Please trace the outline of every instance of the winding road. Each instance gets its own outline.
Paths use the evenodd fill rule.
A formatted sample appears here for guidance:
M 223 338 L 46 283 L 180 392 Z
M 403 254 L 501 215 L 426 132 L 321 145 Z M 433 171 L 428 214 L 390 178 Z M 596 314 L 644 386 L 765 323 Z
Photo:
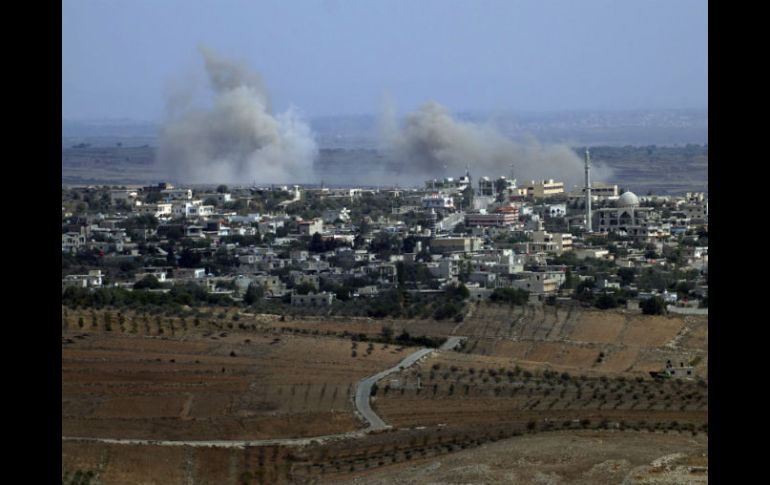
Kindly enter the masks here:
M 190 440 L 184 441 L 105 438 L 71 437 L 62 437 L 62 441 L 73 441 L 96 442 L 111 444 L 173 446 L 243 448 L 251 446 L 260 446 L 281 445 L 302 446 L 317 443 L 361 437 L 370 432 L 390 427 L 371 409 L 370 398 L 373 385 L 384 377 L 408 368 L 433 352 L 454 349 L 464 337 L 450 337 L 439 349 L 423 348 L 407 356 L 395 366 L 358 382 L 356 389 L 354 401 L 357 413 L 368 425 L 366 429 L 339 434 L 300 438 L 253 440 Z

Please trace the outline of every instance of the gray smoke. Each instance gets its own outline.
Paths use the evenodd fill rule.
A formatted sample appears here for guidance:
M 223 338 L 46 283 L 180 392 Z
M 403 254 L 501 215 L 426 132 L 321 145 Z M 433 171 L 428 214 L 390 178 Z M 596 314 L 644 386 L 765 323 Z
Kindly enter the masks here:
M 209 49 L 201 48 L 207 75 L 214 95 L 213 104 L 210 108 L 194 107 L 188 93 L 170 93 L 168 118 L 161 128 L 159 140 L 158 163 L 174 181 L 189 183 L 285 183 L 309 179 L 318 150 L 310 129 L 293 109 L 275 116 L 271 112 L 269 95 L 259 74 L 238 63 L 221 57 Z
M 445 107 L 436 102 L 428 102 L 407 116 L 402 126 L 398 126 L 392 118 L 392 114 L 386 115 L 381 125 L 383 142 L 382 150 L 386 154 L 385 168 L 395 180 L 402 181 L 413 177 L 436 178 L 463 175 L 467 165 L 475 177 L 484 176 L 496 177 L 501 175 L 510 176 L 512 165 L 514 177 L 521 183 L 532 180 L 551 178 L 565 183 L 565 189 L 570 190 L 572 186 L 582 184 L 584 179 L 583 160 L 567 145 L 544 145 L 531 138 L 524 141 L 514 141 L 504 136 L 493 126 L 482 125 L 456 120 Z M 606 180 L 611 175 L 609 168 L 595 164 L 592 168 L 592 180 Z

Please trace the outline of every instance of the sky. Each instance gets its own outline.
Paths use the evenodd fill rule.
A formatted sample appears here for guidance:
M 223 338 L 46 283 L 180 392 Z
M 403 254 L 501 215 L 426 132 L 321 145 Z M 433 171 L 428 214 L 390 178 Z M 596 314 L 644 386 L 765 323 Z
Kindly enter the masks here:
M 261 73 L 270 93 L 273 111 L 281 112 L 291 107 L 308 117 L 380 113 L 387 102 L 403 114 L 432 99 L 457 112 L 520 112 L 524 111 L 708 109 L 708 9 L 706 0 L 378 0 L 218 0 L 62 0 L 62 118 L 74 120 L 113 119 L 160 121 L 165 117 L 168 95 L 181 89 L 205 90 L 207 85 L 198 46 L 206 46 Z

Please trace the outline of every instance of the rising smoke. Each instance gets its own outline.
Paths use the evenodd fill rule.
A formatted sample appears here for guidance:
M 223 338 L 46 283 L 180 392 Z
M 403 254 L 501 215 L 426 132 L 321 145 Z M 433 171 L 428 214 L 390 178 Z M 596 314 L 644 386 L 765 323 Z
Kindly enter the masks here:
M 532 139 L 521 142 L 514 141 L 504 136 L 493 126 L 482 125 L 456 120 L 445 107 L 436 102 L 428 102 L 407 116 L 401 127 L 395 122 L 392 111 L 385 115 L 381 124 L 383 145 L 381 149 L 385 155 L 384 168 L 394 180 L 402 181 L 414 177 L 435 178 L 463 175 L 467 165 L 476 177 L 483 175 L 494 177 L 513 174 L 520 182 L 549 178 L 563 181 L 566 189 L 581 184 L 584 177 L 583 160 L 567 145 L 544 145 Z M 592 180 L 607 180 L 610 175 L 610 169 L 600 165 L 593 165 L 592 170 Z
M 212 106 L 208 108 L 194 107 L 188 93 L 170 93 L 168 118 L 161 128 L 159 140 L 158 163 L 172 180 L 187 183 L 285 183 L 310 179 L 318 149 L 309 127 L 292 108 L 280 115 L 272 115 L 269 96 L 259 74 L 234 61 L 223 58 L 209 49 L 201 48 L 205 68 L 214 97 Z

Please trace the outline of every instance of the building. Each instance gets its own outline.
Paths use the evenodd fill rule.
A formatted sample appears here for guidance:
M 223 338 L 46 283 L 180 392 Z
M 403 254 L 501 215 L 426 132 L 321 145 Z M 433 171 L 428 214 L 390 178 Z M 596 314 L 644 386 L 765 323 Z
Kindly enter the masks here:
M 606 199 L 612 199 L 616 198 L 620 195 L 618 185 L 599 182 L 592 182 L 591 191 L 591 196 L 593 200 Z M 573 191 L 569 195 L 570 202 L 585 202 L 585 187 L 583 187 Z
M 62 288 L 70 287 L 89 288 L 97 288 L 101 287 L 103 283 L 101 270 L 90 270 L 87 275 L 67 275 L 62 281 Z
M 507 179 L 504 175 L 493 180 L 488 177 L 480 177 L 478 185 L 479 189 L 478 194 L 480 196 L 495 196 L 501 193 L 505 193 L 516 189 L 516 179 Z
M 526 271 L 519 274 L 520 279 L 513 280 L 511 286 L 515 288 L 527 290 L 534 295 L 553 294 L 557 292 L 565 280 L 565 273 L 561 271 L 540 271 L 536 272 L 530 271 Z
M 291 293 L 291 306 L 331 306 L 336 299 L 336 295 L 331 292 L 322 292 L 320 293 L 311 293 L 304 295 L 300 295 L 296 293 Z
M 83 226 L 80 232 L 69 232 L 62 234 L 62 252 L 68 252 L 75 253 L 80 248 L 86 245 L 86 235 L 85 226 Z
M 172 208 L 172 214 L 176 217 L 192 217 L 190 218 L 199 217 L 204 217 L 211 216 L 214 212 L 214 206 L 208 205 L 203 205 L 202 200 L 195 200 L 179 203 L 175 203 Z
M 449 238 L 440 238 L 432 239 L 430 243 L 431 252 L 436 253 L 461 252 L 469 252 L 481 249 L 482 245 L 482 241 L 478 238 L 466 237 L 451 237 Z
M 137 190 L 125 189 L 123 190 L 111 190 L 109 194 L 111 203 L 115 204 L 119 202 L 122 202 L 130 206 L 135 204 L 138 196 Z
M 298 230 L 301 235 L 308 235 L 312 236 L 316 233 L 323 233 L 323 219 L 319 218 L 317 218 L 307 221 L 302 221 L 298 222 Z
M 161 195 L 168 201 L 175 201 L 192 200 L 192 189 L 174 188 L 169 189 L 164 189 L 160 191 Z
M 427 190 L 449 190 L 453 192 L 460 192 L 466 189 L 471 183 L 470 174 L 466 173 L 467 174 L 458 178 L 448 177 L 441 180 L 435 179 L 424 182 Z
M 582 260 L 587 258 L 600 259 L 609 258 L 609 252 L 607 249 L 594 247 L 582 247 L 584 248 L 575 249 L 574 253 L 577 259 Z
M 615 202 L 615 206 L 594 210 L 593 221 L 594 230 L 601 233 L 614 232 L 622 233 L 628 236 L 646 239 L 665 237 L 671 232 L 659 224 L 658 216 L 652 207 L 639 207 L 639 199 L 633 192 L 624 192 Z
M 322 218 L 324 223 L 329 224 L 335 224 L 338 220 L 344 223 L 350 223 L 350 210 L 343 207 L 344 208 L 338 209 L 328 209 L 323 212 Z
M 151 215 L 157 218 L 170 218 L 173 214 L 173 204 L 169 203 L 159 203 L 157 204 L 144 204 L 135 208 L 135 212 L 139 214 L 146 215 L 146 214 Z
M 554 252 L 557 254 L 572 250 L 572 233 L 549 233 L 543 229 L 542 221 L 537 220 L 538 229 L 533 231 L 530 246 L 531 250 L 536 252 L 540 251 L 549 252 Z
M 452 197 L 439 194 L 432 194 L 426 196 L 421 199 L 422 207 L 425 209 L 434 209 L 455 210 L 454 201 Z
M 511 206 L 498 207 L 493 213 L 488 213 L 484 210 L 477 213 L 467 213 L 465 216 L 465 225 L 469 227 L 499 227 L 510 226 L 518 223 L 519 219 L 519 207 Z
M 527 184 L 517 189 L 517 194 L 521 196 L 539 198 L 546 198 L 554 195 L 563 194 L 564 192 L 564 183 L 555 181 L 552 178 L 547 180 L 537 181 L 531 181 Z

